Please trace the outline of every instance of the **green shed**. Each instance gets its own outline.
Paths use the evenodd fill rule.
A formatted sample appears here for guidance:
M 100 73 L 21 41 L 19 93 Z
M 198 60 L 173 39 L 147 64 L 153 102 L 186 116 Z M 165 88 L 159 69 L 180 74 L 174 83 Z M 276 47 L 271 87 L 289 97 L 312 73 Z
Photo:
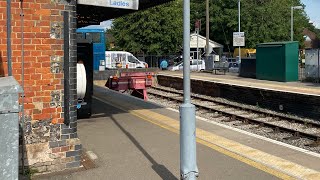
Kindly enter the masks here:
M 299 46 L 297 41 L 290 42 L 276 42 L 257 44 L 256 65 L 256 77 L 257 79 L 277 81 L 285 82 L 294 81 L 298 81 L 298 76 L 299 54 Z

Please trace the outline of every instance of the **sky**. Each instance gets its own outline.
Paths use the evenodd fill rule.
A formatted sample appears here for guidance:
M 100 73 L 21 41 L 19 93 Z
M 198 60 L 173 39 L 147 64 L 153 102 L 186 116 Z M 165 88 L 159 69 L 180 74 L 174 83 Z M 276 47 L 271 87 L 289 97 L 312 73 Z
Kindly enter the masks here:
M 320 12 L 319 14 L 320 6 L 320 0 L 301 0 L 301 1 L 305 6 L 306 4 L 305 10 L 310 19 L 310 21 L 312 21 L 317 28 L 320 28 Z
M 112 24 L 112 20 L 110 20 L 106 21 L 100 22 L 100 25 L 106 27 L 108 29 L 110 29 Z
M 314 23 L 314 25 L 318 28 L 320 28 L 320 12 L 319 14 L 320 6 L 320 0 L 301 0 L 302 3 L 306 6 L 305 9 L 305 10 L 307 14 L 310 19 L 310 21 Z M 109 29 L 110 29 L 112 22 L 112 20 L 108 20 L 110 21 L 105 21 L 100 23 L 100 25 L 107 27 Z

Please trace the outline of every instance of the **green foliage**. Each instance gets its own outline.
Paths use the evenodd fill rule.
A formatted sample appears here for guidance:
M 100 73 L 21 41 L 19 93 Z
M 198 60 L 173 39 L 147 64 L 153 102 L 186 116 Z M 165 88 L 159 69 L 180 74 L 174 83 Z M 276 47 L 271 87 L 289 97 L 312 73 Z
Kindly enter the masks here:
M 241 0 L 241 31 L 245 32 L 246 40 L 246 47 L 251 48 L 255 48 L 256 44 L 260 43 L 276 41 L 289 41 L 290 39 L 291 6 L 298 6 L 303 4 L 298 0 Z M 238 0 L 214 0 L 210 5 L 210 38 L 222 44 L 229 45 L 232 47 L 232 33 L 238 31 Z M 300 45 L 303 46 L 303 36 L 301 33 L 304 27 L 309 26 L 307 15 L 303 10 L 294 10 L 294 40 L 300 41 Z M 203 11 L 205 8 L 205 3 L 199 4 L 199 0 L 195 0 L 193 4 L 194 13 L 192 21 L 199 17 L 203 22 L 201 34 L 205 35 L 205 15 Z M 195 12 L 200 12 L 199 15 Z
M 137 12 L 117 19 L 113 22 L 113 26 L 111 30 L 111 34 L 113 35 L 116 40 L 115 44 L 120 48 L 134 53 L 143 52 L 147 54 L 152 54 L 156 55 L 170 53 L 174 52 L 178 49 L 181 44 L 182 40 L 182 5 L 182 0 L 177 0 L 164 5 L 159 6 L 142 11 Z
M 241 0 L 241 31 L 245 32 L 246 40 L 246 47 L 251 48 L 255 48 L 256 44 L 267 42 L 282 41 L 290 41 L 291 19 L 291 6 L 298 6 L 303 4 L 298 0 Z M 237 0 L 216 0 L 211 4 L 210 13 L 210 37 L 216 41 L 223 44 L 230 44 L 232 47 L 232 33 L 238 31 L 238 11 Z M 303 10 L 294 10 L 294 40 L 299 41 L 302 47 L 304 39 L 302 34 L 303 28 L 309 26 L 309 20 L 306 14 Z
M 105 32 L 105 44 L 106 50 L 110 50 L 110 42 L 108 38 L 107 37 L 107 32 Z
M 129 51 L 134 53 L 143 51 L 147 54 L 163 54 L 175 52 L 182 46 L 183 23 L 182 0 L 177 0 L 167 4 L 131 14 L 115 20 L 111 31 L 116 40 L 116 45 L 121 49 Z M 255 48 L 256 44 L 267 42 L 284 41 L 290 41 L 290 33 L 291 27 L 290 23 L 291 17 L 291 6 L 296 6 L 303 5 L 300 0 L 241 0 L 241 31 L 245 32 L 247 48 Z M 227 48 L 229 46 L 232 50 L 232 38 L 233 32 L 238 32 L 238 0 L 210 0 L 210 39 L 222 44 Z M 315 29 L 315 27 L 309 24 L 309 20 L 304 10 L 294 10 L 294 40 L 299 41 L 302 48 L 304 39 L 302 33 L 304 27 L 308 28 L 320 35 L 320 30 Z M 196 19 L 201 19 L 201 29 L 200 34 L 205 36 L 205 0 L 191 0 L 191 17 L 190 21 L 191 25 L 191 31 L 194 32 L 194 23 Z
M 24 173 L 25 177 L 26 177 L 30 180 L 32 179 L 33 175 L 39 172 L 38 170 L 31 168 L 27 168 Z

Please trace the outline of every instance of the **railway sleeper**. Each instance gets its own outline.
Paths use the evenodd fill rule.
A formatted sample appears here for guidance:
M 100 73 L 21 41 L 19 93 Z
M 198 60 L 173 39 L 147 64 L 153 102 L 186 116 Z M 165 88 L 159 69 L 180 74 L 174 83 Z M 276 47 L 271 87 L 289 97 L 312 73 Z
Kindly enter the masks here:
M 220 121 L 222 122 L 232 122 L 237 120 L 235 119 L 230 118 L 226 119 Z
M 310 147 L 316 147 L 320 146 L 320 136 L 318 139 L 309 144 L 305 144 L 305 146 Z
M 223 116 L 223 115 L 218 113 L 214 113 L 210 112 L 214 115 L 211 117 L 215 118 L 219 118 Z M 208 113 L 209 113 L 209 112 L 208 111 Z
M 229 119 L 222 120 L 222 122 L 230 122 L 238 120 L 237 119 L 235 115 L 233 115 L 228 118 Z
M 263 123 L 259 123 L 261 124 L 258 124 L 255 126 L 248 128 L 251 129 L 259 129 L 265 127 L 265 124 Z
M 273 127 L 273 132 L 276 133 L 281 133 L 280 130 L 280 128 L 279 127 L 275 127 L 274 129 Z
M 271 119 L 267 122 L 275 122 L 280 121 L 280 118 L 278 117 L 273 116 L 272 119 Z
M 313 128 L 313 125 L 311 123 L 306 122 L 303 124 L 307 127 L 305 128 Z
M 249 121 L 247 120 L 242 120 L 242 122 L 238 123 L 233 123 L 234 126 L 239 126 L 248 125 L 249 123 Z
M 295 140 L 301 138 L 300 135 L 300 133 L 298 132 L 296 132 L 291 136 L 283 138 L 285 140 Z
M 260 128 L 265 126 L 265 123 L 260 123 L 257 128 Z
M 246 118 L 245 116 L 250 116 L 250 115 L 251 114 L 246 111 L 236 111 L 235 113 L 239 116 Z M 253 116 L 251 116 L 251 117 L 252 117 Z

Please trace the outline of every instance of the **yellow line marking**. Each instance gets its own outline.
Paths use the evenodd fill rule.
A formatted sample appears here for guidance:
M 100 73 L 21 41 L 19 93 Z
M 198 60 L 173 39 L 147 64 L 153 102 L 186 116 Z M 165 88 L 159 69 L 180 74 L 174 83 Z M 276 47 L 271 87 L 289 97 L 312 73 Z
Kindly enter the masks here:
M 282 179 L 320 179 L 320 174 L 319 172 L 302 166 L 281 158 L 275 156 L 241 144 L 225 138 L 203 130 L 198 128 L 196 130 L 197 142 L 221 153 L 268 173 Z M 173 119 L 155 112 L 137 107 L 133 105 L 125 104 L 120 104 L 109 95 L 104 94 L 103 98 L 95 97 L 97 99 L 110 105 L 120 109 L 151 123 L 175 133 L 179 134 L 179 121 Z M 127 110 L 129 109 L 136 109 L 134 110 Z

